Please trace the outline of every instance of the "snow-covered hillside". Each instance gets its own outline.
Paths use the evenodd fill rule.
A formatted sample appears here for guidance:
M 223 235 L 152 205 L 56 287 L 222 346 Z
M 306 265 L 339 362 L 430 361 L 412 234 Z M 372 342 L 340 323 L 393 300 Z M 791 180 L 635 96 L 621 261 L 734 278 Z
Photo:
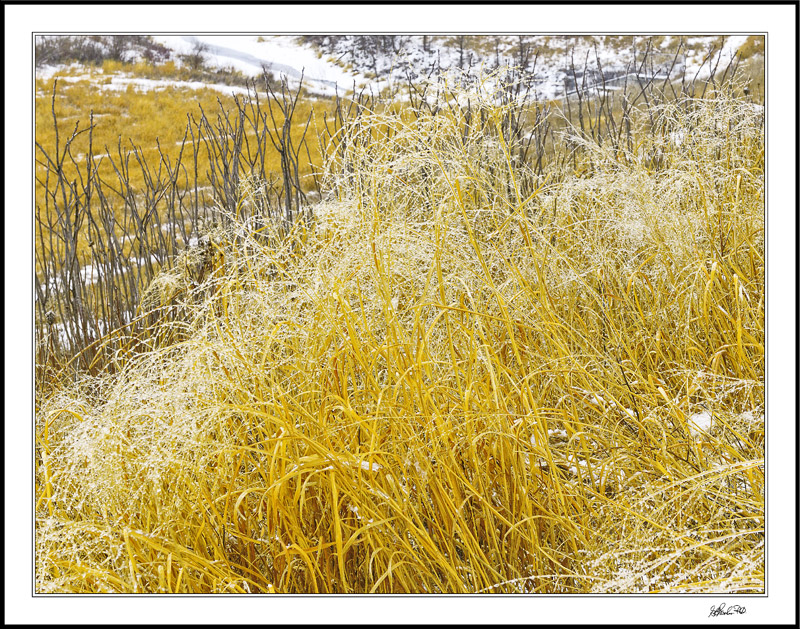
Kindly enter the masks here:
M 249 76 L 258 76 L 265 69 L 296 84 L 303 73 L 305 84 L 316 92 L 327 93 L 370 84 L 377 91 L 390 84 L 426 76 L 435 68 L 459 72 L 467 68 L 488 70 L 507 65 L 524 66 L 533 74 L 537 97 L 553 98 L 561 95 L 574 80 L 573 67 L 579 78 L 585 66 L 588 75 L 600 67 L 606 76 L 623 76 L 642 58 L 648 38 L 540 36 L 371 36 L 353 35 L 339 36 L 241 35 L 154 36 L 156 41 L 170 49 L 177 55 L 186 55 L 199 52 L 211 67 L 230 67 Z M 721 47 L 717 36 L 684 37 L 673 72 L 683 70 L 690 76 L 705 77 L 715 64 L 725 67 L 748 36 L 735 35 L 725 38 Z M 653 60 L 665 71 L 673 64 L 681 37 L 659 37 L 658 49 L 651 50 Z
M 338 85 L 340 90 L 352 87 L 354 81 L 363 82 L 366 78 L 359 73 L 348 72 L 335 62 L 322 58 L 312 45 L 304 43 L 298 37 L 267 35 L 263 36 L 229 35 L 222 36 L 206 35 L 183 35 L 179 36 L 154 36 L 155 40 L 169 48 L 180 56 L 199 52 L 209 66 L 224 68 L 230 67 L 252 77 L 259 76 L 265 69 L 276 76 L 285 76 L 290 83 L 296 83 L 303 74 L 304 84 L 315 91 L 323 93 L 333 93 Z
M 304 85 L 313 92 L 329 95 L 356 87 L 379 91 L 442 72 L 454 74 L 484 72 L 507 66 L 524 69 L 535 99 L 553 99 L 575 90 L 578 84 L 588 88 L 602 80 L 606 89 L 612 90 L 633 73 L 665 77 L 669 71 L 674 76 L 705 78 L 713 68 L 723 69 L 748 38 L 744 36 L 677 36 L 637 37 L 630 36 L 472 35 L 455 36 L 387 35 L 160 35 L 151 37 L 86 37 L 76 48 L 93 61 L 108 58 L 124 61 L 172 62 L 212 70 L 198 80 L 175 82 L 155 80 L 118 72 L 102 89 L 125 89 L 131 84 L 139 90 L 160 89 L 167 84 L 191 88 L 210 87 L 228 93 L 243 93 L 241 75 L 254 78 L 266 71 L 275 77 L 285 77 L 292 88 L 303 78 Z M 47 78 L 63 68 L 37 61 L 37 78 Z M 226 80 L 225 68 L 240 74 L 238 80 Z M 87 77 L 79 70 L 64 80 L 81 80 Z M 59 41 L 49 41 L 50 57 L 59 46 Z

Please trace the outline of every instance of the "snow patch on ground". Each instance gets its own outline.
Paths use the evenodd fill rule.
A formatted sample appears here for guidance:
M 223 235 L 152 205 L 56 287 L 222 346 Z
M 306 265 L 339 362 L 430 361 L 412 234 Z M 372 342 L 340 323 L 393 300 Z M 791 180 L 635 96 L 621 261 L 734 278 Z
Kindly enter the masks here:
M 59 74 L 58 81 L 64 83 L 95 82 L 97 89 L 104 91 L 124 91 L 131 87 L 138 92 L 171 89 L 210 89 L 226 94 L 245 95 L 249 92 L 246 88 L 222 84 L 217 84 L 198 81 L 186 81 L 166 79 L 151 79 L 136 77 L 127 73 L 117 72 L 110 75 L 104 74 L 78 74 L 64 75 L 63 73 L 71 70 L 74 66 L 67 66 L 55 67 L 51 66 L 46 68 L 47 72 L 37 74 L 38 79 L 47 79 Z M 98 77 L 102 77 L 109 82 L 98 82 Z
M 702 412 L 693 414 L 689 418 L 689 429 L 692 436 L 696 439 L 709 431 L 711 427 L 713 418 L 711 413 L 707 410 L 703 410 Z
M 117 91 L 126 90 L 131 86 L 137 91 L 163 90 L 168 88 L 179 89 L 191 89 L 195 90 L 204 89 L 210 89 L 226 94 L 241 95 L 245 95 L 249 92 L 246 88 L 220 84 L 207 83 L 199 81 L 187 81 L 152 79 L 136 78 L 119 74 L 111 77 L 111 82 L 100 85 L 100 89 Z
M 703 37 L 687 38 L 686 43 L 700 48 L 686 55 L 686 72 L 687 78 L 707 79 L 716 66 L 718 72 L 730 64 L 739 47 L 747 40 L 748 36 L 727 36 L 721 50 L 717 49 L 712 51 L 710 45 L 701 46 L 711 38 Z M 713 52 L 709 59 L 709 52 Z
M 43 65 L 36 68 L 36 78 L 45 80 L 51 78 L 58 73 L 77 71 L 84 69 L 83 65 L 77 63 L 73 63 L 68 65 Z M 69 77 L 64 77 L 59 80 L 69 80 Z M 83 77 L 86 79 L 91 78 L 87 76 Z
M 298 37 L 285 35 L 251 36 L 225 36 L 200 35 L 196 36 L 154 36 L 155 40 L 181 54 L 192 54 L 200 44 L 205 47 L 203 55 L 207 64 L 213 67 L 235 69 L 250 77 L 260 76 L 266 68 L 277 77 L 285 76 L 290 84 L 297 83 L 302 75 L 308 87 L 322 93 L 334 93 L 337 88 L 341 91 L 352 88 L 354 79 L 364 81 L 364 76 L 347 72 L 337 64 L 320 57 L 313 47 L 302 43 Z

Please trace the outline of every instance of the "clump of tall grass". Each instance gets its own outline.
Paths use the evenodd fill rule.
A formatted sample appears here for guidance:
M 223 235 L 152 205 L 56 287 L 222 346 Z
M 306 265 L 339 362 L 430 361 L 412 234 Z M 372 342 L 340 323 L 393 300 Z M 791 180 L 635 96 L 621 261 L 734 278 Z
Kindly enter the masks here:
M 325 176 L 329 193 L 309 221 L 298 221 L 290 233 L 243 219 L 205 237 L 203 257 L 177 265 L 146 294 L 148 305 L 184 311 L 161 325 L 149 348 L 125 356 L 116 375 L 83 381 L 43 398 L 36 414 L 36 590 L 43 592 L 448 592 L 750 592 L 764 589 L 764 156 L 761 112 L 718 93 L 661 106 L 631 151 L 584 142 L 587 170 L 536 174 L 513 159 L 500 124 L 508 108 L 485 89 L 472 97 L 469 120 L 458 106 L 435 108 L 414 118 L 366 110 L 339 130 Z M 190 277 L 179 269 L 195 269 L 201 259 L 203 273 Z M 533 184 L 533 193 L 521 194 L 521 179 Z

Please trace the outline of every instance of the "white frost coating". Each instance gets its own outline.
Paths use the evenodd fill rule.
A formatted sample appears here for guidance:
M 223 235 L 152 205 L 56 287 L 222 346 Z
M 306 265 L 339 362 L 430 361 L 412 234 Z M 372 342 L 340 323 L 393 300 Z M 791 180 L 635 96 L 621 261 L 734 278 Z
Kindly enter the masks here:
M 670 133 L 670 140 L 675 146 L 680 147 L 685 139 L 685 131 L 681 129 L 682 130 L 675 131 Z

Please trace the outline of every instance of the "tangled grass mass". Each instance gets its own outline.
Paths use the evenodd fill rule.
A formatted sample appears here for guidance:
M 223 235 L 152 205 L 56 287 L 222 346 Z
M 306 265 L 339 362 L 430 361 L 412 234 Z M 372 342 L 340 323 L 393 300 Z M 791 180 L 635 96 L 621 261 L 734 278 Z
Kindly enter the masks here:
M 517 104 L 497 101 L 489 82 L 470 89 L 471 107 L 428 108 L 411 117 L 391 108 L 366 110 L 341 128 L 324 169 L 325 194 L 310 217 L 287 227 L 249 215 L 263 182 L 244 179 L 238 207 L 221 208 L 231 219 L 208 232 L 150 284 L 138 315 L 151 322 L 147 340 L 116 352 L 105 371 L 66 380 L 37 397 L 36 417 L 36 588 L 38 592 L 189 593 L 743 593 L 764 591 L 764 110 L 721 89 L 703 95 L 653 104 L 636 118 L 631 145 L 598 142 L 567 126 L 555 151 L 569 156 L 538 173 L 518 156 L 501 129 Z M 119 342 L 127 328 L 108 335 Z

